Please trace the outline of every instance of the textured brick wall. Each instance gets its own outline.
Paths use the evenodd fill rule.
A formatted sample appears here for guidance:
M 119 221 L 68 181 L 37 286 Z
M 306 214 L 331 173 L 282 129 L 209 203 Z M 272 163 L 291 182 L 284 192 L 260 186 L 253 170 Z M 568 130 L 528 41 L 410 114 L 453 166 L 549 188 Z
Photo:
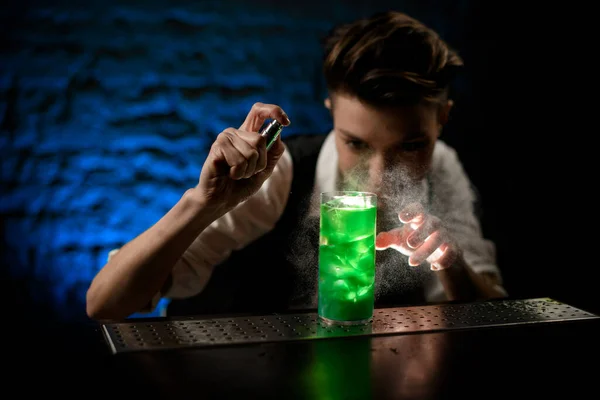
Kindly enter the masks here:
M 68 319 L 83 317 L 85 292 L 92 277 L 104 263 L 109 250 L 123 244 L 158 220 L 178 199 L 185 189 L 194 185 L 212 138 L 226 126 L 238 126 L 254 101 L 277 102 L 287 110 L 294 124 L 285 133 L 325 131 L 329 128 L 329 118 L 322 105 L 323 91 L 319 67 L 320 55 L 319 38 L 333 23 L 391 7 L 400 7 L 436 27 L 451 41 L 458 42 L 462 33 L 456 25 L 452 31 L 445 21 L 461 19 L 467 2 L 447 1 L 444 7 L 432 7 L 430 2 L 371 1 L 362 3 L 338 1 L 166 1 L 150 0 L 142 2 L 126 1 L 86 2 L 85 6 L 68 5 L 75 2 L 11 2 L 2 10 L 1 25 L 0 104 L 0 207 L 4 277 L 10 276 L 14 287 L 5 294 L 6 301 L 24 305 L 30 301 Z

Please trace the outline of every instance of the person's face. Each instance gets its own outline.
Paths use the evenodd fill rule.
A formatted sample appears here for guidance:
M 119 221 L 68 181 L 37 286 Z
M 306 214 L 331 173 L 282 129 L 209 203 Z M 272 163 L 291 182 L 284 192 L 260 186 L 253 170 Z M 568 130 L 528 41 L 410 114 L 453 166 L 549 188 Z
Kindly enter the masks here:
M 406 106 L 390 108 L 376 108 L 362 102 L 356 98 L 340 93 L 336 93 L 324 103 L 332 113 L 341 182 L 341 189 L 375 192 L 379 197 L 378 203 L 383 207 L 386 197 L 394 196 L 394 192 L 419 181 L 425 176 L 430 166 L 435 143 L 447 118 L 451 102 L 446 105 L 428 105 Z

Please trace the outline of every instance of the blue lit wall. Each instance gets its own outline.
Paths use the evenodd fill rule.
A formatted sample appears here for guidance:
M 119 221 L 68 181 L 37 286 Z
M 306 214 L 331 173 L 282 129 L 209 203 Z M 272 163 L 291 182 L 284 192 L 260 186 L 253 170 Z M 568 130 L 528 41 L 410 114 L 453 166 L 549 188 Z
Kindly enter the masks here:
M 330 120 L 322 104 L 324 94 L 320 72 L 320 37 L 335 23 L 392 7 L 404 10 L 429 23 L 460 48 L 463 33 L 455 22 L 451 31 L 449 21 L 462 21 L 468 1 L 437 2 L 444 7 L 432 7 L 421 1 L 171 1 L 149 0 L 142 2 L 121 1 L 85 2 L 85 6 L 70 5 L 72 1 L 37 2 L 13 1 L 1 11 L 0 118 L 0 222 L 2 245 L 2 279 L 9 281 L 12 289 L 4 292 L 3 302 L 10 307 L 71 320 L 85 318 L 85 292 L 92 278 L 105 262 L 109 251 L 136 236 L 160 218 L 197 179 L 207 151 L 214 137 L 225 127 L 239 125 L 254 101 L 272 102 L 283 106 L 294 122 L 285 134 L 328 131 Z

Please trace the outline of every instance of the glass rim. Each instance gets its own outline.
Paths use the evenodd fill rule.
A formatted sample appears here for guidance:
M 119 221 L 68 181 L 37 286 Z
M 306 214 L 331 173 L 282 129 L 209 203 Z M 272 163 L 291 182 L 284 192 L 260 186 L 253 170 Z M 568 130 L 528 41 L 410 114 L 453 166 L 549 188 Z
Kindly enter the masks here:
M 323 204 L 327 203 L 333 200 L 340 199 L 344 202 L 349 201 L 354 201 L 350 199 L 352 199 L 361 203 L 359 208 L 363 208 L 367 205 L 377 207 L 378 200 L 378 196 L 373 192 L 361 191 L 354 191 L 350 190 L 344 191 L 336 190 L 338 191 L 321 192 L 320 199 L 320 203 Z M 350 204 L 347 204 L 346 207 L 350 206 Z M 358 207 L 358 204 L 353 205 Z
M 362 197 L 373 197 L 377 198 L 377 194 L 373 192 L 364 191 L 346 190 L 335 190 L 333 191 L 329 191 L 323 192 L 322 191 L 320 195 L 322 199 L 324 197 L 343 196 L 354 195 Z

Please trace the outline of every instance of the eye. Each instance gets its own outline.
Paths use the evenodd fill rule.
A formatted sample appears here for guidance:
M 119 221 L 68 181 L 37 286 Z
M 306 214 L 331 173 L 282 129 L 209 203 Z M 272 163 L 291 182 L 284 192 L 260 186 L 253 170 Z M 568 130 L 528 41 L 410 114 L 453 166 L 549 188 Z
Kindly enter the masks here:
M 368 147 L 367 144 L 359 140 L 348 140 L 344 143 L 351 149 L 355 151 L 362 150 L 366 149 Z
M 415 142 L 411 142 L 403 143 L 401 147 L 401 150 L 406 151 L 415 151 L 420 150 L 428 146 L 428 142 L 426 141 L 417 141 Z

